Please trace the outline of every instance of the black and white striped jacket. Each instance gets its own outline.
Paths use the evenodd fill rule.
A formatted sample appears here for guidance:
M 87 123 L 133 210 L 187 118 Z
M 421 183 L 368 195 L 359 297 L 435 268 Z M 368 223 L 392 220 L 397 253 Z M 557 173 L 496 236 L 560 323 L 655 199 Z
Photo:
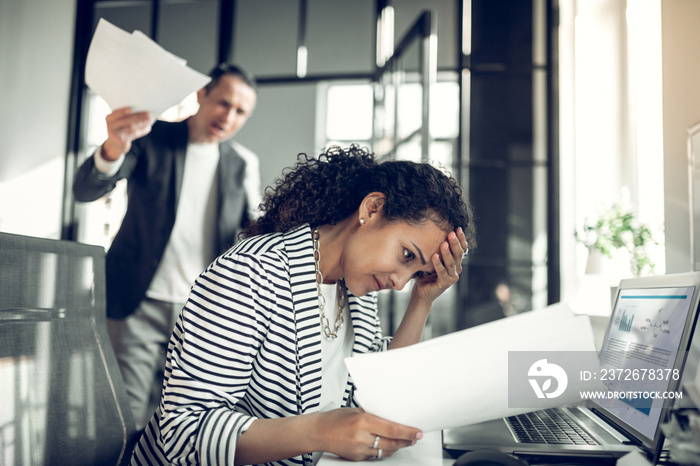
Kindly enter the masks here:
M 321 393 L 321 336 L 312 239 L 309 224 L 284 233 L 265 234 L 242 241 L 210 265 L 194 284 L 189 298 L 176 324 L 169 345 L 165 371 L 165 381 L 159 408 L 147 426 L 132 457 L 132 464 L 183 464 L 232 465 L 238 438 L 256 418 L 278 418 L 317 411 Z M 348 302 L 355 337 L 353 354 L 385 350 L 390 340 L 382 337 L 376 306 L 376 294 L 361 297 L 349 296 Z M 306 455 L 273 463 L 277 465 L 311 464 L 311 455 Z M 343 406 L 354 406 L 352 383 L 349 379 L 343 402 Z

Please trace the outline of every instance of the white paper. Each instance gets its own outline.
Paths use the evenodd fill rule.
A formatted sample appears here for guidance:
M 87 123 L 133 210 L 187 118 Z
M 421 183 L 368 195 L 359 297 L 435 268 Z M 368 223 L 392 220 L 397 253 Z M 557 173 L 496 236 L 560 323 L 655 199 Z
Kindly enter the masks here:
M 210 78 L 186 66 L 186 61 L 170 53 L 139 31 L 128 33 L 101 18 L 98 24 L 87 55 L 85 75 L 86 84 L 96 93 L 105 100 L 112 110 L 124 107 L 130 107 L 135 111 L 148 110 L 153 120 L 164 111 L 183 100 L 187 95 L 203 87 L 209 82 Z
M 379 463 L 375 460 L 356 462 L 351 463 L 354 466 L 377 466 L 378 463 L 384 466 L 442 466 L 444 463 L 442 449 L 442 437 L 440 432 L 429 432 L 424 434 L 424 437 L 413 446 L 404 448 L 399 450 L 389 457 L 382 458 L 381 463 Z M 342 459 L 332 454 L 324 453 L 316 466 L 326 466 L 350 463 L 348 460 Z M 453 459 L 450 464 L 454 462 Z
M 595 349 L 590 324 L 586 316 L 574 316 L 567 307 L 559 306 L 542 310 L 528 312 L 436 338 L 408 347 L 384 352 L 359 355 L 344 360 L 356 386 L 356 397 L 366 411 L 398 423 L 419 428 L 425 432 L 456 427 L 534 410 L 508 408 L 508 351 L 576 351 L 589 352 L 595 358 Z M 563 395 L 546 401 L 550 407 L 581 402 L 579 390 L 592 388 L 583 382 L 569 381 L 570 388 Z

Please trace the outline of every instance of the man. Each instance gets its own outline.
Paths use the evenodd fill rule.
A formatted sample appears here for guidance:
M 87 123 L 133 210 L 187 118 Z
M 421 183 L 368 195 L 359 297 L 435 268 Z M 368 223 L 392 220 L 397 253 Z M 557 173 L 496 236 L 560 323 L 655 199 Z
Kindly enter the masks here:
M 253 153 L 229 139 L 243 126 L 253 111 L 257 97 L 255 80 L 240 68 L 225 64 L 212 69 L 210 83 L 197 92 L 199 108 L 196 114 L 179 123 L 156 121 L 153 125 L 149 112 L 133 112 L 128 108 L 118 109 L 106 117 L 108 137 L 101 147 L 79 168 L 73 188 L 76 199 L 83 202 L 96 200 L 112 190 L 119 179 L 127 178 L 128 203 L 123 222 L 106 256 L 108 328 L 138 427 L 147 422 L 149 401 L 156 373 L 163 365 L 163 354 L 177 317 L 187 299 L 192 283 L 214 258 L 234 244 L 237 235 L 247 224 L 261 200 L 258 161 Z

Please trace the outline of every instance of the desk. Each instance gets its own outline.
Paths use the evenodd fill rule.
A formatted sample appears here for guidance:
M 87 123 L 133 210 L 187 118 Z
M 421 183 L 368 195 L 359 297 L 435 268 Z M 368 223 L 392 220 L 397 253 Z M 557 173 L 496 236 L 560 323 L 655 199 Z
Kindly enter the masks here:
M 340 465 L 367 466 L 450 466 L 454 463 L 453 459 L 444 458 L 442 447 L 442 436 L 440 431 L 426 432 L 423 438 L 413 446 L 399 450 L 393 456 L 378 461 L 351 462 L 346 460 L 341 459 L 334 455 L 326 453 L 320 459 L 317 466 L 336 466 Z
M 440 431 L 425 433 L 424 438 L 412 447 L 406 448 L 396 452 L 393 456 L 377 461 L 351 462 L 327 453 L 322 456 L 316 466 L 338 466 L 342 465 L 351 466 L 452 466 L 456 459 L 449 458 L 442 448 L 442 436 Z M 633 452 L 619 459 L 615 465 L 619 466 L 652 466 L 642 455 Z

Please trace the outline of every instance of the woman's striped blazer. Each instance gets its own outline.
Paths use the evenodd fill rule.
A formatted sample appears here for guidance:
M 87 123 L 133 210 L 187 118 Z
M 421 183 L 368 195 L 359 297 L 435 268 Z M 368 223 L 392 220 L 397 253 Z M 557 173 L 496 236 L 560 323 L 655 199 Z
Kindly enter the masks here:
M 273 233 L 250 238 L 239 243 L 212 263 L 197 279 L 174 329 L 168 349 L 163 390 L 159 407 L 147 426 L 132 457 L 132 464 L 182 464 L 233 465 L 238 438 L 256 418 L 279 418 L 317 411 L 321 393 L 321 334 L 312 239 L 310 225 L 303 225 L 286 233 Z M 353 354 L 385 350 L 390 340 L 382 336 L 377 313 L 376 294 L 361 297 L 349 296 L 348 300 L 354 335 Z M 273 463 L 277 465 L 311 464 L 311 454 Z M 354 406 L 352 380 L 345 389 L 344 406 Z

